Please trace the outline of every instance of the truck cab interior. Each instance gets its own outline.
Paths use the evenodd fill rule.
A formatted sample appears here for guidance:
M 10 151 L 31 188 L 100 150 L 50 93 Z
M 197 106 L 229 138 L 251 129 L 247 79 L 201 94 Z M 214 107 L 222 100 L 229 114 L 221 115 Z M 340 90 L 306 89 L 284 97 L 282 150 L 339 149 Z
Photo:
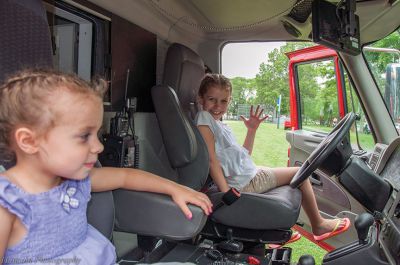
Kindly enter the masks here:
M 341 73 L 345 73 L 359 102 L 374 144 L 372 150 L 364 150 L 351 139 L 350 134 L 361 115 L 353 109 L 345 107 L 339 120 L 329 133 L 309 132 L 302 120 L 301 95 L 293 89 L 291 107 L 291 130 L 287 131 L 286 138 L 290 146 L 289 166 L 300 165 L 300 170 L 289 185 L 277 188 L 262 194 L 243 193 L 233 199 L 228 194 L 216 191 L 208 193 L 216 209 L 211 216 L 205 216 L 200 208 L 190 205 L 193 219 L 188 221 L 169 197 L 157 194 L 120 190 L 93 194 L 88 211 L 88 221 L 110 239 L 116 247 L 119 264 L 166 262 L 190 262 L 198 264 L 215 264 L 223 262 L 230 264 L 314 264 L 312 256 L 306 254 L 298 260 L 291 260 L 291 248 L 267 249 L 265 243 L 283 244 L 289 240 L 295 223 L 307 222 L 301 209 L 301 194 L 297 187 L 309 177 L 331 184 L 344 195 L 338 196 L 322 189 L 315 193 L 330 207 L 322 214 L 332 217 L 349 217 L 352 221 L 351 231 L 327 242 L 332 246 L 321 264 L 400 264 L 399 175 L 400 144 L 397 124 L 366 59 L 363 48 L 394 33 L 399 35 L 400 17 L 400 0 L 348 0 L 342 1 L 302 0 L 266 1 L 218 0 L 115 0 L 2 0 L 0 4 L 0 81 L 10 74 L 24 67 L 51 67 L 63 71 L 76 73 L 86 81 L 99 75 L 109 82 L 109 89 L 104 98 L 104 118 L 101 139 L 105 147 L 98 166 L 137 167 L 200 191 L 209 185 L 209 158 L 205 143 L 193 122 L 193 117 L 198 112 L 197 91 L 201 80 L 207 71 L 221 73 L 221 51 L 227 43 L 291 41 L 313 42 L 330 48 L 340 63 Z M 8 169 L 14 163 L 0 155 L 0 165 Z M 346 199 L 336 209 L 335 199 Z M 392 82 L 400 88 L 400 76 Z M 294 75 L 294 87 L 298 87 L 299 79 Z

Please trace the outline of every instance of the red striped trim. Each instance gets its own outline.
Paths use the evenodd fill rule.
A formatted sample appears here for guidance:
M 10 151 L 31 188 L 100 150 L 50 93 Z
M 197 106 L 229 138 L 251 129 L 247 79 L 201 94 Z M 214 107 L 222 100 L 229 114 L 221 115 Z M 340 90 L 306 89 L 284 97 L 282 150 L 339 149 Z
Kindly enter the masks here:
M 310 241 L 327 251 L 330 252 L 334 250 L 335 248 L 333 246 L 322 241 L 316 241 L 311 233 L 308 232 L 308 231 L 297 225 L 296 225 L 292 228 L 295 230 L 299 232 L 299 233 Z

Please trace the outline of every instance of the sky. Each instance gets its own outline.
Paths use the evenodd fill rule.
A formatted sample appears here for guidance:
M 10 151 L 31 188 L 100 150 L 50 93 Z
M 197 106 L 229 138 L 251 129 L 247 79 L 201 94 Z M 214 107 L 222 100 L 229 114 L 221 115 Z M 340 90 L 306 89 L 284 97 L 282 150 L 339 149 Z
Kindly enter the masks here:
M 267 54 L 274 49 L 279 47 L 285 43 L 283 42 L 271 42 L 267 43 L 255 42 L 250 43 L 232 43 L 228 44 L 223 48 L 222 55 L 222 73 L 229 78 L 239 77 L 237 76 L 248 78 L 254 78 L 259 71 L 259 65 L 263 62 L 267 62 Z

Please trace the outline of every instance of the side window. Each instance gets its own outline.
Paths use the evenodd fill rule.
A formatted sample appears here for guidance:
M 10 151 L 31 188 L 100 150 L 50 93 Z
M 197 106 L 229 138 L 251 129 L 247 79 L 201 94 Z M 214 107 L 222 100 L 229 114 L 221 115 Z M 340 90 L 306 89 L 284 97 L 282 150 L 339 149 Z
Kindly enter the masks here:
M 360 149 L 368 151 L 373 151 L 375 144 L 375 140 L 373 136 L 373 132 L 370 127 L 366 116 L 353 86 L 346 72 L 344 72 L 344 83 L 346 94 L 346 98 L 347 108 L 348 112 L 352 111 L 358 115 L 359 119 L 355 123 L 350 133 L 351 140 L 350 140 L 352 144 L 354 149 Z
M 110 19 L 99 14 L 95 15 L 82 10 L 79 10 L 73 6 L 66 3 L 55 2 L 54 5 L 45 2 L 44 5 L 46 9 L 52 43 L 53 63 L 55 69 L 67 73 L 75 73 L 82 78 L 88 81 L 94 76 L 100 76 L 110 81 L 111 71 L 111 67 L 108 56 L 110 53 Z M 110 102 L 111 90 L 109 89 L 106 94 L 104 100 L 106 102 Z
M 359 119 L 351 129 L 350 133 L 351 143 L 354 149 L 368 150 L 372 150 L 375 143 L 372 130 L 371 130 L 359 100 L 351 83 L 346 72 L 336 63 L 334 58 L 330 58 L 320 61 L 315 61 L 298 64 L 296 67 L 297 71 L 297 87 L 299 96 L 300 110 L 299 116 L 301 129 L 306 130 L 325 133 L 330 132 L 333 128 L 345 114 L 351 111 L 359 115 Z
M 298 82 L 298 86 L 300 98 L 300 103 L 301 111 L 300 116 L 302 129 L 314 131 L 329 132 L 337 123 L 340 118 L 337 91 L 336 77 L 335 76 L 333 60 L 327 60 L 315 62 L 305 63 L 297 65 Z
M 400 29 L 398 29 L 384 38 L 363 48 L 363 55 L 369 66 L 369 68 L 379 88 L 379 90 L 395 125 L 398 132 L 400 132 Z
M 91 22 L 83 17 L 62 8 L 46 4 L 49 25 L 52 38 L 53 54 L 53 61 L 54 67 L 60 71 L 68 73 L 77 73 L 82 78 L 88 81 L 90 81 L 92 73 L 91 72 L 92 67 L 91 63 L 92 59 L 93 26 Z

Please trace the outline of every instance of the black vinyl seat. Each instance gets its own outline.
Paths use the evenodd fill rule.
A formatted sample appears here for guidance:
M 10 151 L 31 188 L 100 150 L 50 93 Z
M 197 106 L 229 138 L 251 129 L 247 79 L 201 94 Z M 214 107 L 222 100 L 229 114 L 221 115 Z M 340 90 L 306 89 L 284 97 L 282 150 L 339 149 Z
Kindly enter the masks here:
M 190 49 L 180 44 L 175 43 L 169 47 L 164 68 L 164 74 L 163 85 L 159 85 L 152 88 L 152 95 L 156 114 L 168 158 L 171 165 L 178 173 L 177 182 L 200 191 L 207 179 L 209 170 L 209 159 L 206 145 L 197 128 L 193 123 L 193 119 L 198 109 L 196 103 L 197 91 L 204 74 L 204 64 L 200 56 Z M 286 185 L 261 194 L 243 193 L 239 200 L 229 206 L 225 205 L 216 210 L 208 220 L 202 234 L 223 239 L 228 235 L 244 241 L 271 243 L 280 243 L 289 240 L 291 235 L 291 227 L 296 223 L 301 207 L 301 192 Z M 221 200 L 223 193 L 216 192 L 209 195 L 213 203 L 216 206 Z
M 45 10 L 42 1 L 38 0 L 27 1 L 19 0 L 5 0 L 0 2 L 0 35 L 4 41 L 0 41 L 0 84 L 4 83 L 8 76 L 12 75 L 16 72 L 28 67 L 33 68 L 50 68 L 53 66 L 52 61 L 52 53 L 51 38 Z M 15 158 L 0 151 L 0 164 L 7 168 L 12 167 L 15 163 Z

